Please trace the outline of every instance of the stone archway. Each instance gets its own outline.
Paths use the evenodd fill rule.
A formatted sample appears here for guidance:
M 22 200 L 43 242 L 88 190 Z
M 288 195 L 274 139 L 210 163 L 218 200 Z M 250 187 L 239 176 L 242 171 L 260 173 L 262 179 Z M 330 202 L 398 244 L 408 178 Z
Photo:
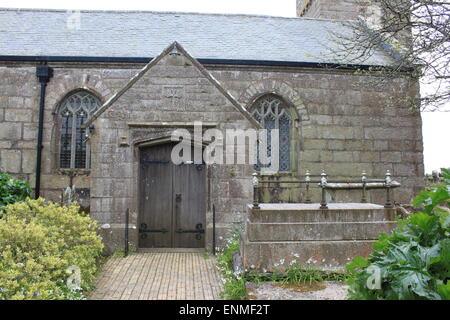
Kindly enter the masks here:
M 292 84 L 288 83 L 287 81 L 276 79 L 265 79 L 258 81 L 254 82 L 247 87 L 238 99 L 249 109 L 255 101 L 263 95 L 271 93 L 279 96 L 286 100 L 289 104 L 293 106 L 299 117 L 299 121 L 309 121 L 309 115 L 308 111 L 299 94 Z

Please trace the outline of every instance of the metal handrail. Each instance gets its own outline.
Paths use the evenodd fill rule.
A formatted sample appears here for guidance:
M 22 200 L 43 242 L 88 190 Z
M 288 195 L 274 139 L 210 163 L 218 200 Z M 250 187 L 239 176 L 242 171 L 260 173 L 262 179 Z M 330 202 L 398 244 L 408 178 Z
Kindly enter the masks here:
M 297 183 L 301 184 L 310 183 L 319 183 L 322 181 L 318 180 L 309 180 L 311 181 L 303 180 L 259 180 L 259 183 L 277 183 L 279 184 L 284 183 L 288 184 L 293 183 L 291 184 Z M 361 180 L 329 180 L 326 182 L 331 183 L 361 183 Z M 383 179 L 367 179 L 366 182 L 383 182 L 384 184 L 385 180 Z
M 393 204 L 391 198 L 391 189 L 401 186 L 396 181 L 392 181 L 390 172 L 388 169 L 384 179 L 368 179 L 365 172 L 363 172 L 360 180 L 328 180 L 325 171 L 322 172 L 320 180 L 311 180 L 311 177 L 317 177 L 317 175 L 311 175 L 307 169 L 304 180 L 258 180 L 258 173 L 253 174 L 254 195 L 253 208 L 255 209 L 259 209 L 259 203 L 257 196 L 256 188 L 270 188 L 270 183 L 271 184 L 305 184 L 306 194 L 305 203 L 311 203 L 310 194 L 310 184 L 313 183 L 318 185 L 322 189 L 321 196 L 321 209 L 328 209 L 325 190 L 330 189 L 335 189 L 335 186 L 332 187 L 333 184 L 361 184 L 362 193 L 361 202 L 363 203 L 367 203 L 367 190 L 376 188 L 372 183 L 382 183 L 381 189 L 382 188 L 386 189 L 386 199 L 385 208 L 393 208 Z M 287 187 L 277 187 L 283 190 L 283 188 L 288 189 Z M 268 184 L 269 186 L 261 186 L 261 184 Z M 298 186 L 293 188 L 299 188 Z

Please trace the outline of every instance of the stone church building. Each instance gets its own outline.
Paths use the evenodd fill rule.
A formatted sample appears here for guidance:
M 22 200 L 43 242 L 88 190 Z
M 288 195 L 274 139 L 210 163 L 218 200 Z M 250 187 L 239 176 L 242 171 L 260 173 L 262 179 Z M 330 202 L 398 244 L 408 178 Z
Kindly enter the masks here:
M 392 97 L 412 97 L 418 93 L 418 84 L 406 77 L 388 80 L 382 85 L 375 84 L 378 76 L 371 68 L 394 66 L 395 58 L 381 46 L 371 57 L 344 61 L 333 54 L 338 45 L 332 38 L 334 32 L 351 33 L 344 21 L 358 17 L 360 8 L 344 0 L 297 0 L 298 18 L 287 18 L 264 16 L 124 11 L 92 11 L 70 12 L 58 10 L 20 9 L 0 9 L 0 169 L 15 177 L 29 181 L 36 194 L 54 201 L 62 201 L 66 187 L 75 186 L 79 203 L 102 225 L 107 246 L 111 250 L 122 246 L 125 211 L 130 209 L 131 241 L 138 247 L 211 247 L 212 213 L 215 207 L 217 235 L 222 238 L 230 228 L 241 224 L 245 218 L 246 206 L 253 201 L 252 174 L 256 171 L 253 165 L 226 164 L 222 165 L 174 164 L 170 161 L 171 136 L 178 129 L 193 130 L 194 122 L 201 121 L 204 129 L 243 129 L 263 127 L 280 129 L 280 172 L 263 178 L 268 179 L 303 179 L 306 170 L 317 176 L 324 170 L 332 178 L 360 178 L 363 171 L 370 177 L 382 178 L 387 170 L 403 185 L 393 193 L 398 203 L 407 203 L 424 184 L 423 149 L 420 113 L 409 109 L 407 105 L 391 104 Z M 303 190 L 266 194 L 268 202 L 303 202 Z M 320 194 L 313 193 L 313 200 L 318 201 Z M 375 196 L 370 201 L 379 203 Z

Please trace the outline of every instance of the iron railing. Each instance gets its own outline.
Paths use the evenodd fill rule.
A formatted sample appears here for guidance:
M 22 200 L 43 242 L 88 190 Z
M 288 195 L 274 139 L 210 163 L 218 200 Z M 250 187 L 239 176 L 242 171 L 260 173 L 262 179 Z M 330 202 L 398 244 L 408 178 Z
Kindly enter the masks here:
M 125 213 L 125 229 L 124 242 L 125 240 L 124 247 L 124 255 L 125 257 L 128 256 L 129 250 L 129 210 L 128 207 Z
M 304 180 L 260 180 L 257 173 L 253 173 L 253 181 L 254 191 L 253 208 L 258 209 L 260 208 L 259 204 L 260 202 L 258 198 L 259 195 L 258 188 L 271 188 L 271 185 L 275 184 L 279 186 L 281 184 L 293 184 L 304 185 L 305 195 L 304 203 L 311 203 L 311 184 L 317 184 L 320 189 L 321 187 L 321 196 L 320 209 L 328 209 L 328 204 L 326 198 L 326 190 L 349 189 L 361 189 L 361 203 L 367 203 L 367 191 L 370 189 L 386 189 L 386 201 L 384 205 L 385 208 L 392 208 L 394 207 L 391 194 L 391 189 L 399 187 L 400 183 L 392 180 L 390 171 L 388 169 L 383 179 L 368 179 L 366 174 L 364 171 L 359 180 L 328 180 L 328 176 L 324 171 L 319 175 L 311 175 L 307 169 Z M 321 178 L 317 180 L 311 179 L 319 177 Z
M 216 215 L 215 204 L 213 204 L 212 209 L 212 221 L 213 225 L 212 230 L 212 255 L 215 256 L 216 256 Z

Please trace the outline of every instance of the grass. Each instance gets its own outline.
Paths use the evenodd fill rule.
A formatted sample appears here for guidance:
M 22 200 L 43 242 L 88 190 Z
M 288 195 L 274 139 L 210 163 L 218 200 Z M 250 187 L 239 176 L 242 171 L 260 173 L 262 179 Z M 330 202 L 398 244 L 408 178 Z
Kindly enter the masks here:
M 124 258 L 125 256 L 125 250 L 123 249 L 117 249 L 109 256 L 112 258 Z M 137 250 L 134 246 L 130 246 L 128 251 L 128 255 L 130 255 L 136 252 L 137 252 Z
M 203 257 L 206 261 L 207 260 L 211 257 L 209 253 L 207 252 L 206 251 L 203 255 Z

